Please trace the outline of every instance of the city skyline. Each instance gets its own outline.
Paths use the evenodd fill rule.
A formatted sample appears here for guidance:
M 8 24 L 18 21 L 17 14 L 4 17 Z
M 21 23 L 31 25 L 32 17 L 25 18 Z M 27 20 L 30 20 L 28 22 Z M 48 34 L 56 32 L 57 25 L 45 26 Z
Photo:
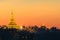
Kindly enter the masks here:
M 59 28 L 60 28 L 59 25 L 60 27 L 60 6 L 59 3 L 60 5 L 59 0 L 54 1 L 54 0 L 49 1 L 51 0 L 47 1 L 43 1 L 39 0 L 41 1 L 37 0 L 33 1 L 35 0 L 31 1 L 33 0 L 24 0 L 26 1 L 22 0 L 24 1 L 18 0 L 13 0 L 7 1 L 9 0 L 2 0 L 4 1 L 0 1 L 0 25 L 7 25 L 8 24 L 10 19 L 11 9 L 13 9 L 14 15 L 15 20 L 18 25 L 24 25 L 28 26 L 29 25 L 37 25 L 42 26 L 40 25 L 45 25 L 49 27 L 56 26 Z

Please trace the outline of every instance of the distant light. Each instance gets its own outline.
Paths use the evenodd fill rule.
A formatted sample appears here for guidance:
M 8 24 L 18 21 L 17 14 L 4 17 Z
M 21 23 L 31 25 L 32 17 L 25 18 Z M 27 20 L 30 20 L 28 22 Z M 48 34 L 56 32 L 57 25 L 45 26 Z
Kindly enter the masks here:
M 20 26 L 21 31 L 23 28 L 23 26 Z
M 6 27 L 3 28 L 6 29 Z

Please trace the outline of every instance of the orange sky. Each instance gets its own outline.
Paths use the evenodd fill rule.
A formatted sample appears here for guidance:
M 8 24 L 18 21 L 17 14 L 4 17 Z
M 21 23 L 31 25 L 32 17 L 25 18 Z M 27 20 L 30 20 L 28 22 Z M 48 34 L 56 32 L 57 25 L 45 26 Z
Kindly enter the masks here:
M 45 25 L 49 27 L 53 26 L 57 26 L 57 28 L 60 28 L 60 2 L 59 4 L 60 1 L 58 0 L 1 0 L 3 1 L 0 0 L 0 25 L 2 25 L 6 24 L 6 26 L 9 22 L 10 16 L 10 14 L 12 10 L 13 9 L 15 20 L 18 25 L 41 25 L 39 26 L 44 25 Z

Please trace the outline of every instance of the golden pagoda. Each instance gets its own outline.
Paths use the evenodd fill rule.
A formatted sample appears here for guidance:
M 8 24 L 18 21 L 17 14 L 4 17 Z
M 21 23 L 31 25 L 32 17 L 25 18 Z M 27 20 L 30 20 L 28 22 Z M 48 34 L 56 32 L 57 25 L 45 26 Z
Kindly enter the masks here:
M 14 13 L 12 11 L 11 13 L 11 18 L 9 23 L 7 27 L 9 28 L 7 29 L 15 28 L 21 30 L 24 28 L 22 26 L 18 26 L 15 21 L 14 17 Z
M 19 27 L 16 23 L 14 19 L 14 15 L 12 11 L 11 13 L 11 17 L 10 21 L 8 25 L 8 28 L 14 28 L 18 29 Z

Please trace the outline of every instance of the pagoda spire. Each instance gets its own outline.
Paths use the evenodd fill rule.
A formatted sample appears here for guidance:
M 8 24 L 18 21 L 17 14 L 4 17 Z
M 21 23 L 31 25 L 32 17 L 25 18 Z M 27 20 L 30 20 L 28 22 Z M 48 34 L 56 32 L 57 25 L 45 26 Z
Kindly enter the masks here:
M 12 28 L 16 27 L 17 24 L 15 23 L 14 14 L 12 10 L 11 14 L 11 18 L 9 24 L 8 24 L 10 28 Z
M 10 22 L 14 22 L 15 24 L 14 20 L 15 22 L 14 18 L 14 15 L 12 11 L 11 13 L 11 17 Z

